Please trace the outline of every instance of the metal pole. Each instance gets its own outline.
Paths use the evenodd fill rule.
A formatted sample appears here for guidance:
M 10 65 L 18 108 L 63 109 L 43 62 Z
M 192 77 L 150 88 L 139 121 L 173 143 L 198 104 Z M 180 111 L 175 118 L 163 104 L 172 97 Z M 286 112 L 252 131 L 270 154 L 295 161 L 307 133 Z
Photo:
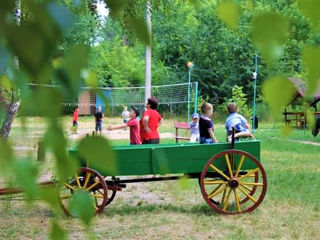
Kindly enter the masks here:
M 256 125 L 255 127 L 256 111 L 256 92 L 257 86 L 256 86 L 258 71 L 258 57 L 256 53 L 255 60 L 255 72 L 253 73 L 254 83 L 254 91 L 253 108 L 252 125 L 252 132 L 254 132 Z
M 195 82 L 195 92 L 194 107 L 194 111 L 196 114 L 197 110 L 197 103 L 198 89 L 198 82 Z
M 188 107 L 187 105 L 188 113 L 187 120 L 189 123 L 190 119 L 190 91 L 191 75 L 191 71 L 193 67 L 193 63 L 189 61 L 187 64 L 188 70 Z
M 147 101 L 147 99 L 151 97 L 151 40 L 150 41 L 150 45 L 148 45 L 146 46 L 145 65 L 145 104 Z M 151 4 L 149 0 L 147 3 L 146 18 L 147 25 L 148 31 L 148 32 L 150 35 L 150 39 L 151 37 Z

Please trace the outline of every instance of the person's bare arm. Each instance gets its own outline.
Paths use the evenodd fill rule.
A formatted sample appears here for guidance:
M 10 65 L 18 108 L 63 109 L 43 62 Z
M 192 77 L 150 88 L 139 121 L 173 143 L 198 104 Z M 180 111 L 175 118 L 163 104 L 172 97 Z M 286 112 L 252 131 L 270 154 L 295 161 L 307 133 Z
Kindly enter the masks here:
M 127 126 L 126 124 L 123 124 L 119 125 L 111 125 L 106 129 L 110 130 L 121 129 L 128 127 Z
M 249 130 L 250 130 L 250 125 L 247 123 L 245 123 L 245 127 Z
M 209 134 L 211 138 L 212 138 L 214 142 L 218 142 L 218 141 L 215 136 L 213 131 L 211 130 L 213 129 L 208 129 Z
M 142 122 L 143 126 L 143 130 L 146 132 L 150 132 L 151 131 L 149 127 L 148 128 L 149 117 L 148 116 L 144 116 Z

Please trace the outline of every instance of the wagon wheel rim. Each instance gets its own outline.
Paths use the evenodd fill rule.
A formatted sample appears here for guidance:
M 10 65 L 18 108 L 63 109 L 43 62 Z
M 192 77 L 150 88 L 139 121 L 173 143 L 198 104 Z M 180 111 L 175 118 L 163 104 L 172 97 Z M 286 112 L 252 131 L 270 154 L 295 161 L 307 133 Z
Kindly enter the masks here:
M 60 204 L 64 212 L 67 216 L 71 216 L 69 209 L 69 203 L 70 199 L 72 199 L 74 192 L 79 191 L 85 191 L 89 193 L 93 197 L 94 203 L 93 207 L 95 211 L 95 215 L 96 215 L 102 212 L 107 204 L 108 198 L 108 191 L 107 186 L 103 177 L 96 171 L 89 168 L 83 167 L 79 169 L 78 174 L 76 174 L 67 182 L 62 185 L 60 192 Z
M 116 195 L 117 191 L 116 190 L 112 190 L 108 188 L 108 197 L 107 201 L 106 206 L 110 204 L 114 199 Z
M 202 195 L 209 206 L 217 212 L 225 214 L 237 214 L 251 212 L 260 205 L 264 198 L 267 187 L 267 178 L 264 170 L 260 162 L 252 155 L 246 152 L 238 150 L 231 149 L 220 152 L 210 159 L 208 161 L 204 167 L 200 179 L 200 183 Z

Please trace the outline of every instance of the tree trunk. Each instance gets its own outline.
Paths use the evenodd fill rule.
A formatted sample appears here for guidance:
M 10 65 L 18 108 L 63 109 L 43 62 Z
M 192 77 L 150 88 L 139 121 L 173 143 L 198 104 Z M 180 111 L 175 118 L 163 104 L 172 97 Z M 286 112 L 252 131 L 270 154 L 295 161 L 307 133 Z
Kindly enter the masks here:
M 14 90 L 12 90 L 11 95 L 11 100 L 10 97 L 6 98 L 5 90 L 0 89 L 0 95 L 2 92 L 3 96 L 2 97 L 6 107 L 6 111 L 5 115 L 3 119 L 1 119 L 0 123 L 2 123 L 0 131 L 0 138 L 8 138 L 11 128 L 12 123 L 14 119 L 14 117 L 19 108 L 20 104 L 19 98 L 17 98 L 18 94 L 18 92 L 14 92 Z M 14 15 L 17 25 L 19 26 L 21 21 L 21 0 L 15 0 L 15 4 Z M 18 57 L 14 57 L 14 64 L 17 69 L 19 69 L 19 62 Z
M 20 104 L 20 102 L 17 102 L 13 100 L 7 106 L 7 110 L 3 120 L 0 132 L 0 137 L 3 138 L 8 138 L 11 128 L 12 123 L 14 119 L 14 117 L 19 108 Z

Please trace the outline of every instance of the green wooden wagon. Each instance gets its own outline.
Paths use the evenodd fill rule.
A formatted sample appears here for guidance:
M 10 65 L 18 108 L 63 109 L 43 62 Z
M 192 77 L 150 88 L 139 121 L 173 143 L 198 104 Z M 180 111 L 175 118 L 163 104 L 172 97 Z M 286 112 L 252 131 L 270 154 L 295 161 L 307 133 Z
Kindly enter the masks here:
M 114 198 L 117 192 L 122 190 L 129 183 L 174 180 L 182 178 L 194 178 L 198 180 L 202 195 L 204 199 L 211 208 L 220 213 L 229 214 L 236 214 L 250 212 L 260 205 L 265 195 L 267 187 L 267 179 L 266 174 L 260 162 L 260 141 L 254 140 L 252 141 L 242 141 L 234 143 L 220 143 L 208 145 L 202 144 L 170 144 L 127 146 L 116 146 L 113 148 L 116 154 L 115 168 L 117 172 L 99 169 L 91 169 L 90 166 L 82 167 L 77 175 L 71 179 L 66 183 L 61 197 L 63 209 L 68 213 L 67 206 L 67 201 L 71 198 L 75 191 L 86 191 L 90 193 L 95 201 L 95 209 L 96 213 L 102 212 L 106 205 L 110 204 Z M 70 154 L 77 155 L 77 149 L 71 149 Z M 110 163 L 106 157 L 105 164 Z

